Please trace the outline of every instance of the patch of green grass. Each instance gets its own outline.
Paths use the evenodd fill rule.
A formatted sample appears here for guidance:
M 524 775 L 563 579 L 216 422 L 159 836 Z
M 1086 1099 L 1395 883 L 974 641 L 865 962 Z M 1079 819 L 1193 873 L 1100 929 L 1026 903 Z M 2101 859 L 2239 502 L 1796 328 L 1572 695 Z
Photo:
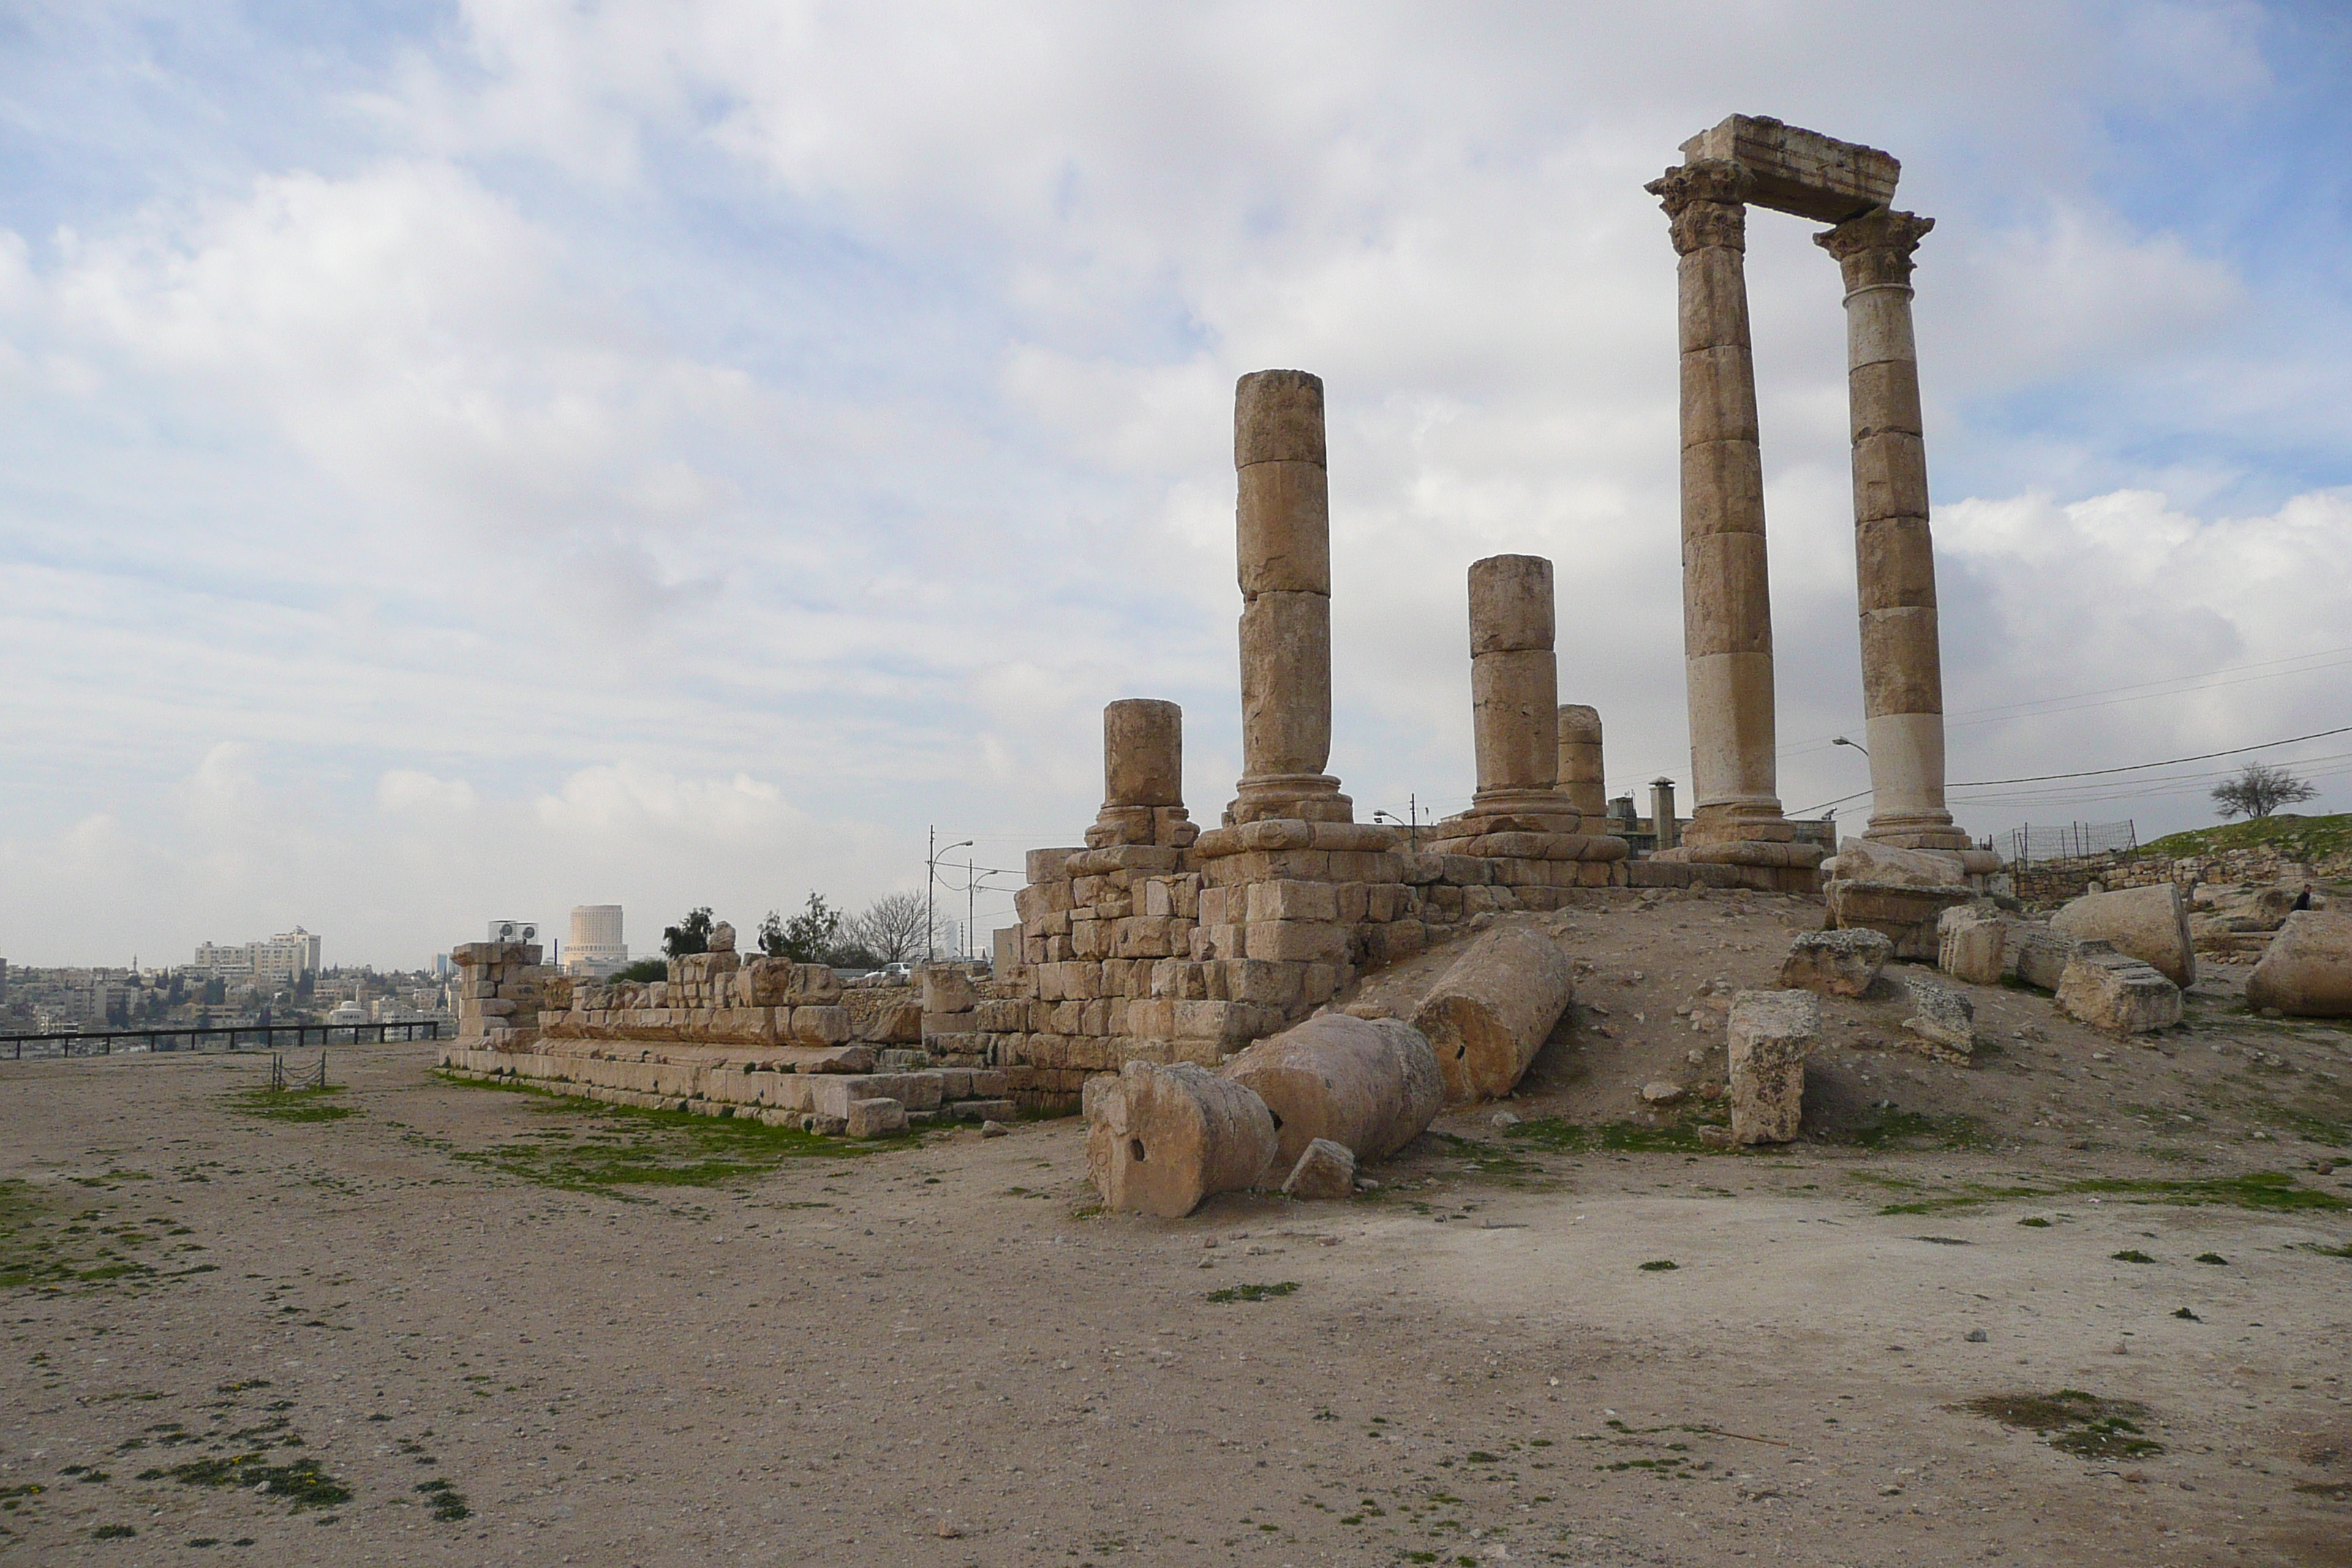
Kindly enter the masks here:
M 2039 1216 L 2029 1216 L 2021 1219 L 2018 1224 L 2022 1226 L 2035 1228 L 2048 1228 L 2052 1226 L 2053 1222 L 2047 1218 Z
M 1987 1141 L 1979 1119 L 1961 1113 L 1927 1113 L 1889 1110 L 1880 1113 L 1870 1121 L 1832 1137 L 1828 1141 L 1872 1150 L 1923 1144 L 1947 1150 L 1964 1150 L 1983 1146 Z
M 2352 851 L 2352 815 L 2312 816 L 2284 813 L 2273 816 L 2168 835 L 2142 847 L 2142 854 L 2176 858 L 2210 856 L 2228 849 L 2263 846 L 2273 846 L 2288 858 L 2308 864 Z
M 231 1110 L 280 1122 L 322 1122 L 338 1121 L 358 1114 L 357 1108 L 338 1102 L 334 1098 L 344 1092 L 342 1086 L 308 1087 L 276 1090 L 266 1087 L 234 1092 L 226 1097 Z
M 2217 1253 L 2209 1251 L 2196 1256 L 2193 1261 L 2202 1264 L 2221 1266 L 2227 1266 L 2230 1260 Z
M 337 1479 L 326 1474 L 319 1459 L 307 1457 L 281 1466 L 268 1465 L 267 1453 L 257 1451 L 228 1457 L 209 1457 L 140 1473 L 141 1480 L 170 1479 L 184 1485 L 216 1488 L 233 1487 L 286 1500 L 295 1509 L 328 1507 L 350 1501 L 353 1494 Z
M 1519 1122 L 1503 1133 L 1507 1140 L 1559 1152 L 1630 1152 L 1729 1153 L 1736 1150 L 1716 1148 L 1700 1141 L 1697 1130 L 1709 1122 L 1693 1118 L 1666 1122 L 1654 1126 L 1626 1120 L 1589 1126 L 1556 1118 L 1540 1118 Z
M 642 1186 L 723 1186 L 761 1175 L 790 1161 L 811 1158 L 856 1158 L 884 1150 L 913 1148 L 920 1136 L 913 1131 L 889 1138 L 855 1141 L 766 1124 L 749 1117 L 717 1117 L 616 1106 L 532 1086 L 439 1075 L 452 1084 L 530 1094 L 551 1114 L 575 1114 L 586 1120 L 577 1136 L 559 1143 L 530 1139 L 454 1154 L 454 1158 L 544 1185 L 632 1199 L 625 1188 Z
M 2323 1256 L 2347 1258 L 2352 1258 L 2352 1243 L 2331 1247 L 2317 1243 L 2300 1244 L 2299 1249 Z
M 1254 1283 L 1227 1288 L 1209 1292 L 1206 1299 L 1212 1303 L 1254 1302 L 1291 1295 L 1300 1288 L 1297 1281 L 1284 1281 L 1271 1284 Z
M 415 1486 L 415 1490 L 425 1496 L 431 1506 L 431 1516 L 438 1521 L 457 1521 L 470 1517 L 470 1510 L 464 1497 L 449 1480 L 442 1479 Z
M 137 1532 L 134 1527 L 118 1524 L 98 1526 L 90 1531 L 94 1540 L 125 1539 L 135 1537 Z
M 2116 1260 L 2137 1264 L 2152 1264 L 2157 1261 L 2154 1258 L 2137 1248 L 2126 1248 L 2110 1255 Z
M 1641 1271 L 1656 1272 L 1674 1271 L 1678 1269 L 1678 1264 L 1671 1259 L 1658 1259 L 1643 1262 L 1638 1267 Z
M 2072 1194 L 2090 1194 L 2129 1203 L 2184 1206 L 2232 1206 L 2264 1212 L 2335 1212 L 2352 1208 L 2352 1203 L 2330 1192 L 2298 1185 L 2292 1173 L 2259 1171 L 2228 1178 L 2085 1178 L 2053 1187 L 1995 1187 L 1966 1183 L 1957 1191 L 1879 1208 L 1879 1215 L 1925 1215 L 1976 1207 L 1993 1201 L 2020 1198 L 2046 1201 Z
M 2135 1401 L 2105 1399 L 2077 1389 L 2062 1389 L 2052 1394 L 1989 1394 L 1965 1402 L 1961 1407 L 2011 1427 L 2031 1430 L 2045 1436 L 2053 1447 L 2086 1458 L 2126 1458 L 2148 1457 L 2165 1452 L 2161 1445 L 2145 1436 L 2138 1423 L 2147 1418 L 2147 1407 Z

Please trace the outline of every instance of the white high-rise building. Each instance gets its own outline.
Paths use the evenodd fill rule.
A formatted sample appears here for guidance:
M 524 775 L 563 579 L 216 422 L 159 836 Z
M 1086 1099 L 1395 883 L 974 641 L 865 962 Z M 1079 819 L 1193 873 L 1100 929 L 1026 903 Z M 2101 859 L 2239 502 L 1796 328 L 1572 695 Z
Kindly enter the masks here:
M 575 906 L 571 912 L 569 935 L 565 946 L 565 972 L 590 978 L 609 975 L 628 963 L 627 948 L 624 939 L 623 907 L 618 905 Z
M 297 926 L 291 931 L 278 934 L 267 941 L 240 944 L 200 943 L 195 950 L 191 970 L 212 976 L 250 979 L 255 982 L 294 984 L 305 973 L 316 973 L 320 970 L 321 938 Z

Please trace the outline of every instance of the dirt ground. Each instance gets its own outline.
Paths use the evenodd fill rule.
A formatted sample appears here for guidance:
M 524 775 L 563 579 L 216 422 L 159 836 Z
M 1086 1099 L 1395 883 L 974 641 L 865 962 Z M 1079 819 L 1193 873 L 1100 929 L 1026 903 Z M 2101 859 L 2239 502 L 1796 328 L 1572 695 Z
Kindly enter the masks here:
M 2037 994 L 1969 987 L 1986 1048 L 1962 1067 L 1903 1049 L 1899 999 L 1835 1004 L 1809 1079 L 1808 1138 L 1782 1150 L 1720 1154 L 1697 1140 L 1722 1064 L 1720 1015 L 1699 987 L 1769 984 L 1792 931 L 1819 923 L 1803 900 L 1724 895 L 1632 900 L 1565 917 L 1580 1001 L 1514 1101 L 1447 1119 L 1345 1205 L 1228 1196 L 1179 1223 L 1095 1214 L 1076 1120 L 931 1133 L 866 1149 L 731 1121 L 636 1112 L 438 1079 L 420 1046 L 330 1052 L 331 1093 L 272 1099 L 258 1058 L 162 1056 L 0 1065 L 0 1563 L 1207 1563 L 2032 1564 L 2351 1563 L 2352 1031 L 2245 1016 L 2231 971 L 2200 984 L 2189 1029 L 2127 1045 L 2068 1026 Z M 1644 1110 L 1640 1087 L 1671 1078 L 1691 1092 L 1675 1107 Z

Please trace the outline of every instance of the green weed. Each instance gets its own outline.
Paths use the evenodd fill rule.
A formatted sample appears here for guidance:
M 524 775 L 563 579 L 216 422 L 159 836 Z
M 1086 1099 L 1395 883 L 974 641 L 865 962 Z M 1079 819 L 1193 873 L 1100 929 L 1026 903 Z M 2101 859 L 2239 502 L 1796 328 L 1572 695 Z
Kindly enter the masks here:
M 184 1485 L 216 1488 L 233 1487 L 285 1500 L 295 1509 L 334 1506 L 350 1500 L 353 1494 L 338 1480 L 325 1474 L 320 1460 L 307 1457 L 281 1466 L 268 1465 L 266 1453 L 256 1451 L 230 1457 L 207 1457 L 172 1467 L 143 1471 L 138 1478 L 142 1480 L 170 1479 Z
M 1291 1295 L 1300 1288 L 1297 1281 L 1284 1281 L 1271 1284 L 1246 1284 L 1211 1291 L 1206 1298 L 1212 1303 L 1254 1302 Z
M 414 1490 L 425 1495 L 431 1505 L 433 1519 L 442 1521 L 456 1521 L 470 1517 L 470 1510 L 464 1497 L 449 1480 L 443 1479 L 417 1485 Z
M 2137 1402 L 2106 1399 L 2070 1387 L 2050 1394 L 1989 1394 L 1965 1402 L 1961 1407 L 2011 1427 L 2031 1430 L 2044 1436 L 2053 1447 L 2086 1458 L 2124 1458 L 2147 1457 L 2163 1453 L 2163 1446 L 2143 1436 L 2139 1422 L 2147 1418 L 2147 1407 Z
M 355 1107 L 337 1102 L 334 1098 L 345 1092 L 341 1086 L 310 1087 L 284 1089 L 263 1088 L 234 1092 L 226 1097 L 231 1110 L 280 1122 L 322 1122 L 337 1121 L 359 1114 Z

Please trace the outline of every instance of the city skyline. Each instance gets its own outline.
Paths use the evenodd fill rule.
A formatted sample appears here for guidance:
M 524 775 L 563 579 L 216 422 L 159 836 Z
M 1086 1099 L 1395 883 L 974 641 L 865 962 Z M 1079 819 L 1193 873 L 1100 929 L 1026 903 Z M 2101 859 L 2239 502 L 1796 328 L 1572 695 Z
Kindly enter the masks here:
M 18 17 L 0 64 L 0 606 L 17 659 L 0 773 L 0 954 L 33 966 L 187 951 L 219 933 L 324 929 L 351 963 L 425 964 L 499 912 L 619 903 L 651 931 L 705 904 L 744 931 L 817 891 L 840 908 L 924 885 L 928 829 L 1017 881 L 1024 849 L 1070 842 L 1100 801 L 1099 709 L 1128 695 L 1183 704 L 1187 803 L 1213 823 L 1238 776 L 1230 397 L 1239 374 L 1295 365 L 1328 387 L 1336 772 L 1364 813 L 1455 810 L 1472 788 L 1463 571 L 1495 552 L 1545 554 L 1559 566 L 1560 698 L 1601 708 L 1612 795 L 1688 774 L 1678 590 L 1673 249 L 1647 182 L 1727 112 L 1765 113 L 1900 154 L 1902 205 L 1936 219 L 1915 278 L 1955 784 L 2184 758 L 2334 728 L 2352 640 L 2352 365 L 2345 364 L 2348 24 L 2297 6 L 2070 5 L 1692 11 L 1198 6 L 1116 18 L 1013 6 L 982 20 L 616 0 L 593 8 L 432 4 L 332 13 L 52 7 Z M 1748 250 L 1779 654 L 1780 791 L 1795 814 L 1862 790 L 1853 547 L 1838 269 L 1793 220 L 1754 225 Z M 2099 781 L 1955 788 L 1962 826 L 2133 818 L 2140 837 L 2203 823 L 2219 761 Z M 2346 808 L 2352 751 L 2329 739 L 2268 752 L 2321 785 L 2312 813 Z

